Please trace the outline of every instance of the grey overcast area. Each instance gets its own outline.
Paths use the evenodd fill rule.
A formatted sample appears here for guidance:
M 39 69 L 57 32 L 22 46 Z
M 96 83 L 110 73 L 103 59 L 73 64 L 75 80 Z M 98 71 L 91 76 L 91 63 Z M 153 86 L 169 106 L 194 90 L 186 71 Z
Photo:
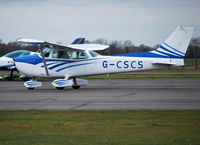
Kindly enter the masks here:
M 4 43 L 14 41 L 18 38 L 31 38 L 55 42 L 69 43 L 77 37 L 84 37 L 88 40 L 94 40 L 99 38 L 103 38 L 109 40 L 131 40 L 136 45 L 144 44 L 150 46 L 154 46 L 162 42 L 174 31 L 176 27 L 180 25 L 194 27 L 195 29 L 193 37 L 199 37 L 200 21 L 199 17 L 200 11 L 200 1 L 198 0 L 152 0 L 83 0 L 85 1 L 77 0 L 0 0 L 0 17 L 1 21 L 0 26 L 0 38 Z

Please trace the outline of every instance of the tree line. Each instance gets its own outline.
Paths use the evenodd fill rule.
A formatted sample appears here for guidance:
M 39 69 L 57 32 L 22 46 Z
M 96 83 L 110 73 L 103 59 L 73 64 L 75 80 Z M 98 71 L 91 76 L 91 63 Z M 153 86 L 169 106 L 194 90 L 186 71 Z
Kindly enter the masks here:
M 92 41 L 86 40 L 85 43 L 92 43 L 108 45 L 110 46 L 109 48 L 102 51 L 99 51 L 100 54 L 105 55 L 115 55 L 120 54 L 133 53 L 149 51 L 156 49 L 161 45 L 159 44 L 155 45 L 154 47 L 150 47 L 146 45 L 142 44 L 138 46 L 135 46 L 133 42 L 131 40 L 121 41 L 117 40 L 109 41 L 105 39 L 100 38 Z M 1 56 L 9 52 L 17 50 L 27 50 L 36 52 L 39 48 L 36 46 L 32 46 L 22 45 L 16 42 L 4 43 L 0 38 L 0 56 Z M 186 58 L 200 58 L 200 37 L 198 38 L 192 38 L 192 40 L 190 42 L 189 48 L 186 54 Z

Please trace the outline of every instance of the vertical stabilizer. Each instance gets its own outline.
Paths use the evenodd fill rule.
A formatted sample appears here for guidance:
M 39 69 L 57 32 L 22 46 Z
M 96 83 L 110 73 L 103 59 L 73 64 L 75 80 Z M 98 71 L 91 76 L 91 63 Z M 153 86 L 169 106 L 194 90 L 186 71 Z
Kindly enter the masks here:
M 188 27 L 178 26 L 175 31 L 167 38 L 157 50 L 155 50 L 157 54 L 159 54 L 169 56 L 169 58 L 184 58 L 192 36 L 193 28 L 189 27 Z
M 85 40 L 85 38 L 77 38 L 70 44 L 84 44 Z

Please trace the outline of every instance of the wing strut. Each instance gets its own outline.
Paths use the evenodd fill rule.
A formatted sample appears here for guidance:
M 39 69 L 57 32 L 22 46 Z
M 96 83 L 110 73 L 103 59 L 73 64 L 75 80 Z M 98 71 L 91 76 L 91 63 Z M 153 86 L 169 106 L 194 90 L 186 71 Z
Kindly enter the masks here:
M 45 71 L 47 76 L 50 76 L 48 70 L 46 63 L 46 62 L 43 51 L 44 47 L 44 46 L 45 45 L 41 44 L 39 49 L 41 53 L 42 58 L 44 65 Z

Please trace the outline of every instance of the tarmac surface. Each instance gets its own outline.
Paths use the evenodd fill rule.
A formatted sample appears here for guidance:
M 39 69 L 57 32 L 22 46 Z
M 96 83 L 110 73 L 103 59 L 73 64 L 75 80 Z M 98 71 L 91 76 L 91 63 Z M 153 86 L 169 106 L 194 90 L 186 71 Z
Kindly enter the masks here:
M 43 86 L 34 90 L 28 90 L 24 87 L 23 82 L 19 81 L 0 81 L 0 110 L 22 110 L 37 109 L 60 110 L 103 110 L 126 109 L 200 109 L 200 79 L 114 79 L 112 80 L 89 80 L 89 85 L 83 87 L 78 90 L 74 90 L 70 87 L 63 90 L 58 90 L 53 87 L 50 82 L 43 82 Z

